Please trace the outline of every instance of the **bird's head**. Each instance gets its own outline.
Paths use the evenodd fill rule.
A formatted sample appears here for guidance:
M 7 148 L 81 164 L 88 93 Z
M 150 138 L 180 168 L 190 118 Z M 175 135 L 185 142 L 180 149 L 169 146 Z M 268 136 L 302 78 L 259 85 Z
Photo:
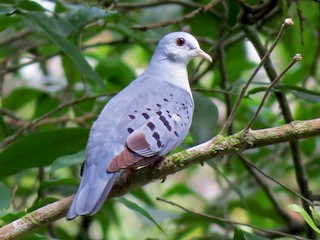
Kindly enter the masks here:
M 191 34 L 184 32 L 173 32 L 165 36 L 160 40 L 156 49 L 154 57 L 155 57 L 157 61 L 165 60 L 169 60 L 173 62 L 187 64 L 191 59 L 199 56 L 211 62 L 212 58 L 200 48 L 198 41 Z

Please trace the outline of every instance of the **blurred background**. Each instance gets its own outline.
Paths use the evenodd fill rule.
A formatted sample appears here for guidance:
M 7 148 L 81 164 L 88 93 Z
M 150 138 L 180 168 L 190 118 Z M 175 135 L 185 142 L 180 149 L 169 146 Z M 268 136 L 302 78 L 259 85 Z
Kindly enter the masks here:
M 256 111 L 268 86 L 291 61 L 295 54 L 301 53 L 303 58 L 288 71 L 274 88 L 253 124 L 252 129 L 263 129 L 282 125 L 293 120 L 306 120 L 318 118 L 320 111 L 319 77 L 320 33 L 320 2 L 311 0 L 279 1 L 270 0 L 198 1 L 185 0 L 119 1 L 100 0 L 95 1 L 69 0 L 50 1 L 12 0 L 0 0 L 0 220 L 0 226 L 19 218 L 37 208 L 75 193 L 79 183 L 79 174 L 90 127 L 108 100 L 127 85 L 146 68 L 159 38 L 172 31 L 188 31 L 197 38 L 202 48 L 214 58 L 214 63 L 209 63 L 197 58 L 187 66 L 196 106 L 193 123 L 189 135 L 176 152 L 189 148 L 212 138 L 220 132 L 241 90 L 278 34 L 285 18 L 293 18 L 294 25 L 285 30 L 264 68 L 260 70 L 247 90 L 234 119 L 224 134 L 231 135 L 244 129 Z M 270 239 L 274 238 L 293 239 L 280 234 L 285 233 L 316 240 L 318 232 L 304 223 L 304 217 L 288 208 L 289 204 L 296 204 L 313 216 L 311 221 L 317 225 L 318 221 L 317 209 L 310 210 L 307 201 L 301 201 L 296 195 L 262 175 L 244 160 L 249 161 L 271 178 L 280 182 L 311 201 L 319 199 L 320 188 L 319 139 L 314 137 L 295 142 L 272 145 L 247 151 L 241 157 L 235 154 L 205 162 L 203 166 L 195 165 L 168 177 L 164 183 L 154 182 L 118 198 L 108 200 L 100 211 L 94 216 L 67 221 L 62 219 L 27 235 L 22 239 Z M 168 204 L 157 201 L 156 196 L 174 202 L 196 212 L 261 227 L 263 230 L 222 222 L 187 212 Z M 276 234 L 264 230 L 272 229 L 280 233 Z

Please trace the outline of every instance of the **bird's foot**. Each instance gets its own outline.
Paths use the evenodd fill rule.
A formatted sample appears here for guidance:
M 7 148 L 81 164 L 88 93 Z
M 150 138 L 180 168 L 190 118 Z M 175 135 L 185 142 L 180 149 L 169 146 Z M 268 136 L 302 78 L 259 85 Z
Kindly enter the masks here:
M 161 164 L 161 163 L 165 158 L 162 156 L 161 156 L 155 160 L 149 165 L 150 167 L 150 168 L 154 169 L 158 168 Z
M 127 168 L 125 169 L 124 170 L 123 177 L 124 177 L 126 184 L 129 184 L 130 183 L 129 178 L 134 171 L 136 169 L 132 168 Z

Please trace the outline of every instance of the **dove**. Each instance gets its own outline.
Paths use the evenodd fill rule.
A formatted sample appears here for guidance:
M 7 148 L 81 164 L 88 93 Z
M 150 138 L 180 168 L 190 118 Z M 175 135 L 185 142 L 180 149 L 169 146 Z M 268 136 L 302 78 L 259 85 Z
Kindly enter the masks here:
M 78 216 L 93 215 L 101 208 L 122 170 L 139 168 L 147 166 L 157 161 L 181 144 L 188 132 L 191 124 L 194 107 L 194 103 L 188 78 L 187 65 L 190 60 L 196 57 L 201 57 L 211 62 L 212 58 L 200 48 L 198 41 L 191 34 L 184 32 L 174 32 L 166 35 L 159 42 L 146 70 L 126 87 L 111 99 L 106 105 L 91 128 L 88 140 L 80 185 L 69 209 L 66 218 L 70 220 Z

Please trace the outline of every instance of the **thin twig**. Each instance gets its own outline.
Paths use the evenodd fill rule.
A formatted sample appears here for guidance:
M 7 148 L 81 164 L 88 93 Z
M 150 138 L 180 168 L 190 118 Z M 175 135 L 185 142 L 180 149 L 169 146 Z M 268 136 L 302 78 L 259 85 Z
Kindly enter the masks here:
M 0 144 L 0 149 L 6 146 L 11 143 L 19 137 L 27 130 L 39 123 L 41 121 L 47 118 L 51 115 L 61 110 L 66 107 L 72 106 L 79 103 L 86 101 L 94 100 L 94 99 L 105 96 L 105 94 L 100 94 L 102 95 L 98 95 L 86 97 L 71 101 L 61 104 L 57 107 L 30 122 L 29 124 L 19 129 L 12 135 L 3 140 Z
M 23 39 L 27 36 L 31 34 L 33 32 L 32 30 L 28 28 L 23 28 L 25 29 L 22 29 L 14 33 L 14 34 L 7 38 L 4 38 L 4 39 L 0 41 L 0 47 L 1 47 L 13 42 L 14 41 Z
M 257 110 L 253 116 L 248 123 L 244 130 L 246 131 L 251 128 L 252 125 L 255 120 L 260 112 L 268 96 L 272 89 L 284 75 L 294 64 L 302 59 L 302 58 L 301 54 L 296 54 L 286 68 L 279 74 L 277 78 L 272 81 L 267 88 L 265 93 Z
M 250 174 L 262 188 L 272 204 L 274 208 L 283 219 L 286 224 L 287 224 L 289 228 L 293 225 L 293 219 L 288 215 L 287 211 L 284 210 L 279 203 L 278 200 L 271 190 L 267 183 L 266 182 L 259 174 L 260 174 L 266 177 L 266 174 L 260 172 L 262 172 L 261 170 L 257 170 L 258 168 L 253 165 L 242 153 L 238 153 L 237 155 L 238 155 L 242 163 Z M 268 177 L 269 180 L 272 177 Z M 276 182 L 275 179 L 274 182 Z M 259 173 L 258 175 L 257 172 Z
M 267 229 L 257 226 L 249 224 L 239 222 L 215 216 L 210 215 L 208 214 L 196 212 L 186 208 L 176 203 L 157 197 L 156 200 L 164 202 L 171 205 L 179 208 L 191 214 L 198 216 L 215 221 L 217 221 L 232 224 L 232 225 L 243 226 L 247 227 L 263 232 L 268 233 L 275 234 L 279 236 L 288 237 L 295 239 L 304 240 L 306 240 L 306 238 L 289 234 L 272 230 Z
M 209 10 L 218 3 L 221 1 L 219 0 L 212 0 L 212 1 L 204 6 L 200 7 L 193 11 L 181 17 L 175 19 L 171 19 L 164 21 L 151 24 L 147 25 L 135 25 L 130 28 L 134 29 L 144 31 L 161 27 L 172 25 L 183 22 L 190 19 L 203 12 L 205 12 Z
M 153 1 L 139 2 L 118 2 L 116 3 L 114 8 L 119 10 L 129 10 L 147 8 L 159 6 L 164 5 L 174 4 L 183 6 L 196 8 L 201 7 L 201 4 L 194 2 L 182 0 L 151 0 Z
M 96 114 L 90 113 L 88 113 L 81 116 L 75 118 L 70 116 L 71 115 L 66 115 L 54 118 L 47 118 L 40 121 L 32 127 L 36 127 L 47 124 L 58 124 L 56 123 L 62 124 L 60 123 L 74 122 L 81 125 L 81 124 L 85 124 L 86 121 L 97 117 Z M 11 118 L 9 119 L 7 118 L 5 122 L 6 122 L 7 125 L 18 127 L 25 127 L 29 125 L 30 123 L 30 121 L 20 120 L 22 119 L 16 120 Z
M 279 32 L 276 38 L 270 48 L 265 54 L 249 79 L 243 86 L 239 96 L 237 99 L 235 104 L 226 122 L 222 128 L 219 134 L 222 135 L 229 127 L 233 121 L 234 118 L 237 110 L 239 107 L 241 101 L 245 95 L 246 91 L 254 78 L 260 69 L 265 63 L 280 40 L 285 31 L 289 26 L 293 25 L 293 23 L 292 19 L 287 18 L 289 19 L 285 19 Z
M 305 201 L 308 202 L 309 205 L 314 206 L 318 204 L 314 203 L 310 200 L 306 198 L 299 193 L 291 189 L 285 185 L 279 182 L 266 174 L 249 161 L 247 159 L 242 153 L 237 153 L 237 155 L 241 157 L 242 160 L 252 168 L 259 172 L 261 174 L 265 177 L 272 181 L 283 188 L 292 193 L 292 194 Z
M 52 58 L 61 54 L 63 52 L 59 51 L 50 54 L 46 56 L 39 57 L 24 63 L 20 64 L 12 65 L 13 66 L 8 66 L 5 68 L 1 68 L 0 70 L 0 74 L 4 74 L 16 71 L 17 70 L 32 64 L 39 62 L 48 60 Z M 95 47 L 104 46 L 111 46 L 124 43 L 128 43 L 131 42 L 128 38 L 123 38 L 125 39 L 116 40 L 105 42 L 101 42 L 82 46 L 81 49 L 83 50 Z
M 223 46 L 224 47 L 230 46 L 231 45 L 239 40 L 239 38 L 234 38 L 235 41 L 230 41 L 229 40 L 228 45 L 223 44 L 225 43 L 225 39 L 234 32 L 239 29 L 239 24 L 236 24 L 227 31 L 210 47 L 207 52 L 210 53 L 214 51 L 216 49 L 218 49 Z M 205 61 L 206 60 L 202 59 L 193 72 L 190 76 L 190 82 L 192 83 L 196 81 L 196 80 L 200 78 L 200 76 L 197 76 L 198 73 L 202 65 Z M 207 68 L 211 68 L 213 64 L 214 63 L 210 63 Z
M 214 94 L 218 94 L 231 95 L 238 96 L 238 94 L 234 92 L 229 91 L 220 89 L 219 90 L 209 89 L 196 88 L 192 88 L 192 91 L 202 92 L 205 93 Z

